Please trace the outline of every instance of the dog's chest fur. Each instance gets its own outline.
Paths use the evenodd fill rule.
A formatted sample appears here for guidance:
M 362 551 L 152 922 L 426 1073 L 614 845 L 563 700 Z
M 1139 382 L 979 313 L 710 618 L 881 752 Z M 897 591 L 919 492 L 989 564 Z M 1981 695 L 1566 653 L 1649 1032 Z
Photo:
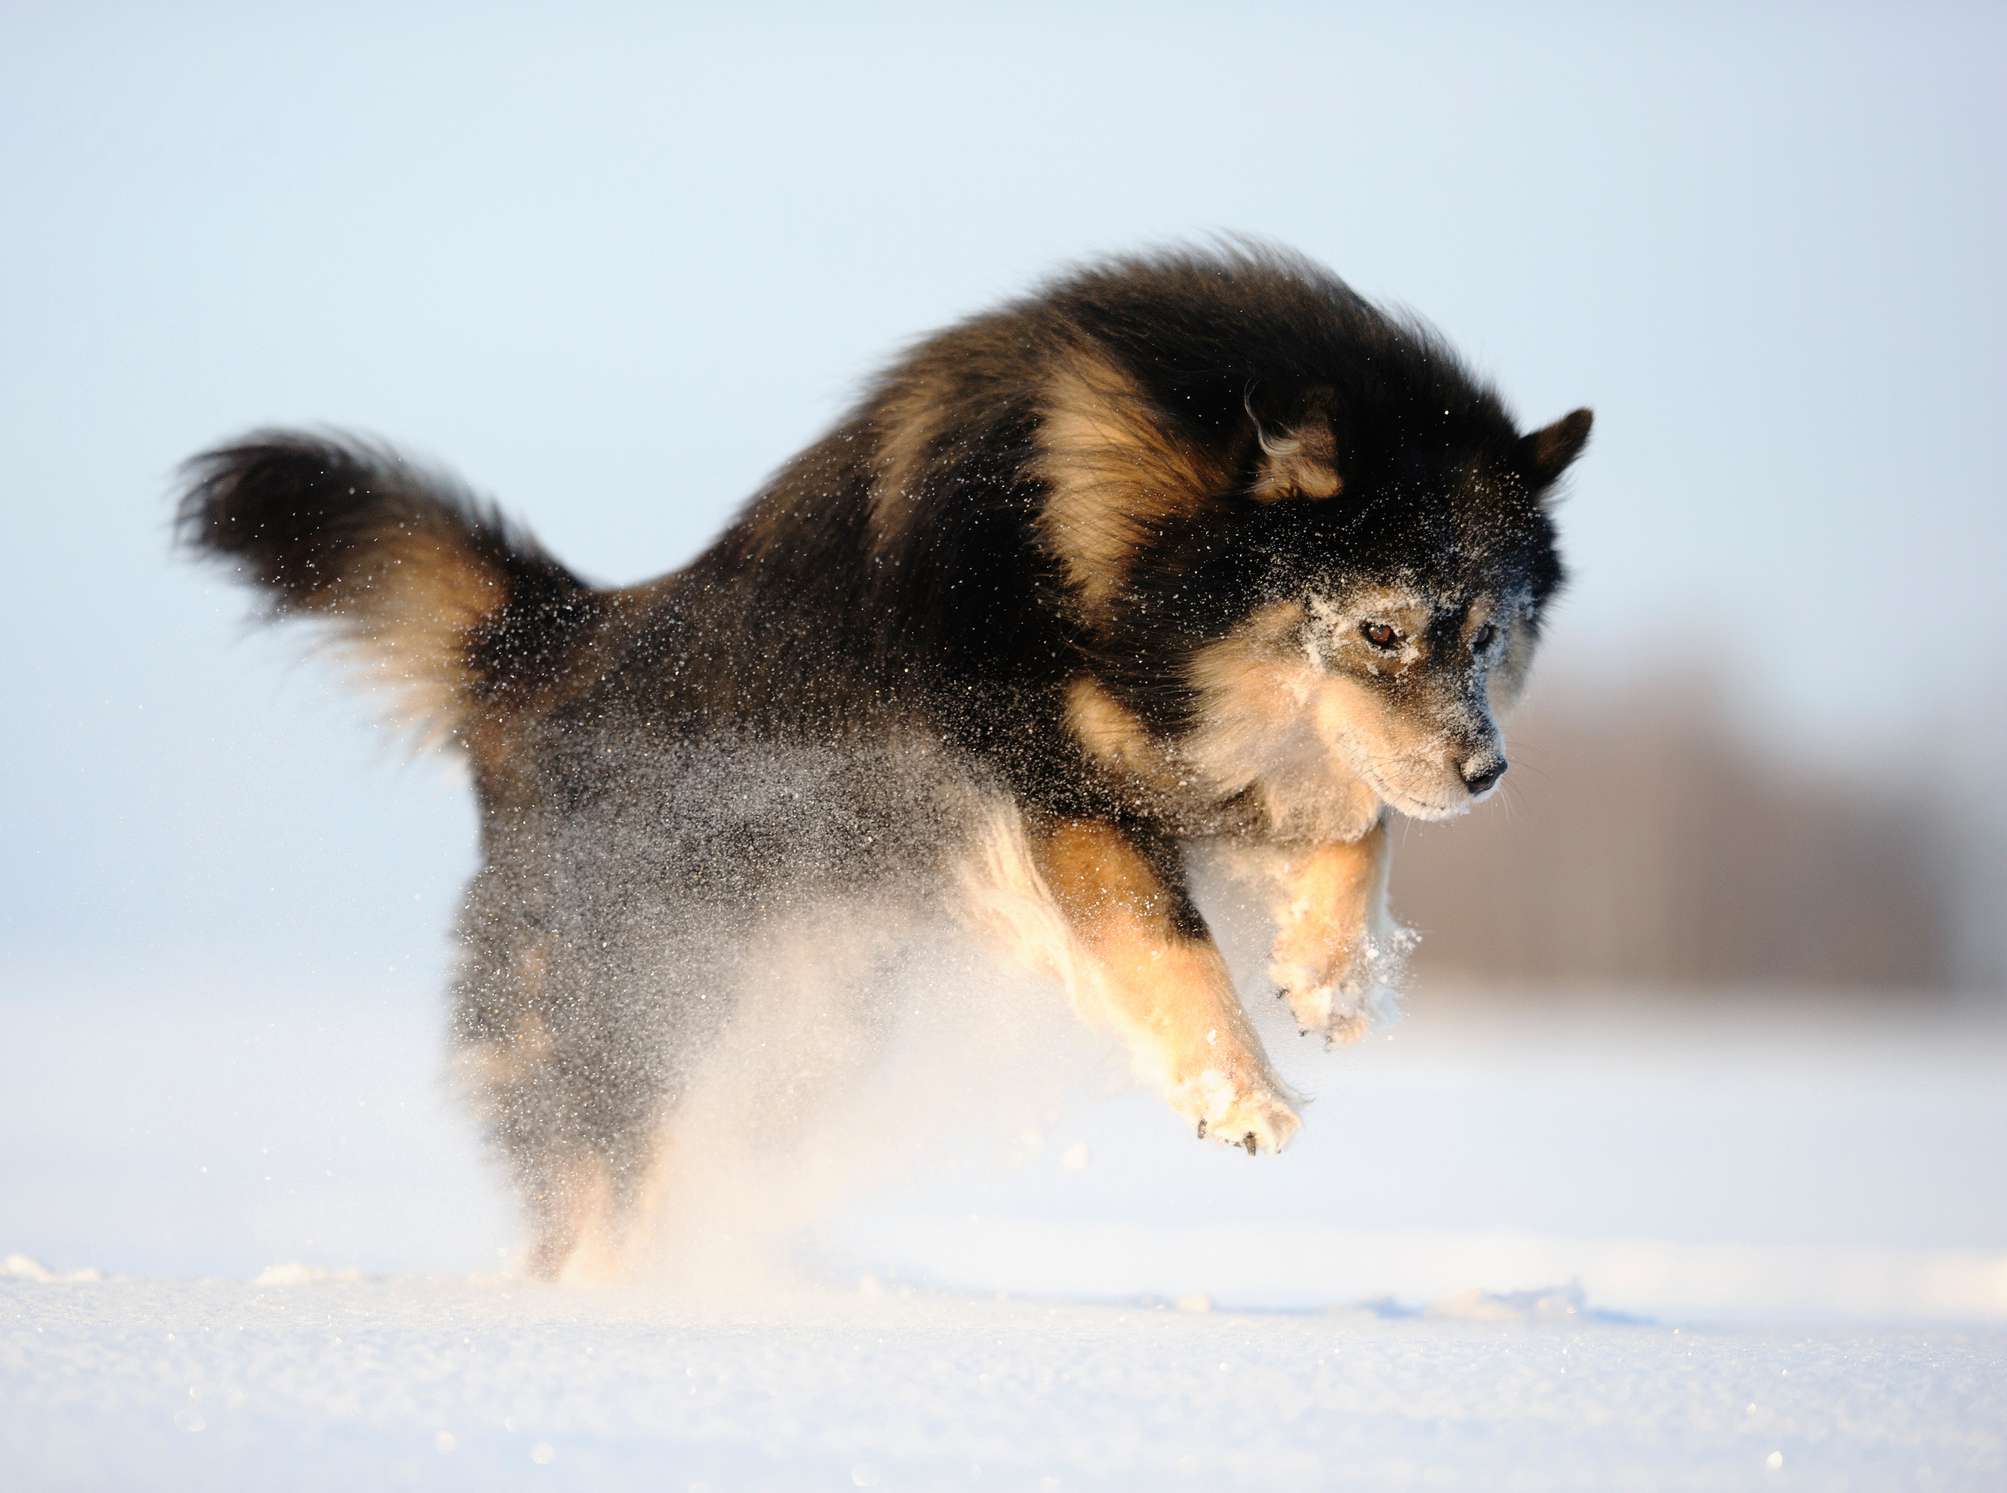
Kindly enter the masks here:
M 1339 743 L 1331 736 L 1319 682 L 1305 671 L 1250 666 L 1214 691 L 1195 729 L 1173 743 L 1155 737 L 1102 687 L 1086 679 L 1075 683 L 1068 696 L 1067 721 L 1089 757 L 1114 783 L 1119 795 L 1189 836 L 1246 836 L 1280 842 L 1354 842 L 1369 832 L 1385 812 L 1381 798 L 1348 767 Z

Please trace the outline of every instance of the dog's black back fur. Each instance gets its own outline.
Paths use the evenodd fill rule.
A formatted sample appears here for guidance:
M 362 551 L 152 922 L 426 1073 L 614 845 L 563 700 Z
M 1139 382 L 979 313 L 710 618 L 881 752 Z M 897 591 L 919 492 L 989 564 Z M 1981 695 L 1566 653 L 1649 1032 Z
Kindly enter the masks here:
M 1062 812 L 1104 797 L 1059 727 L 1060 691 L 1084 667 L 1105 680 L 1151 724 L 1177 731 L 1191 708 L 1177 663 L 1262 599 L 1285 591 L 1310 567 L 1429 563 L 1446 568 L 1473 561 L 1473 549 L 1508 549 L 1542 602 L 1561 584 L 1540 468 L 1496 396 L 1425 326 L 1385 314 L 1315 265 L 1271 250 L 1118 261 L 931 338 L 892 370 L 838 427 L 780 471 L 709 550 L 641 603 L 630 639 L 589 710 L 631 710 L 657 730 L 701 733 L 722 719 L 821 742 L 879 728 L 896 715 L 987 763 L 1037 804 Z M 1111 626 L 1085 624 L 1036 525 L 1046 488 L 1034 465 L 1043 366 L 1084 341 L 1114 354 L 1176 437 L 1205 448 L 1232 448 L 1254 401 L 1286 414 L 1307 385 L 1327 386 L 1349 491 L 1369 494 L 1341 507 L 1254 506 L 1238 501 L 1260 449 L 1243 441 L 1238 473 L 1213 504 L 1148 534 L 1127 583 L 1134 602 Z M 888 409 L 907 389 L 924 388 L 950 438 L 933 447 L 893 499 L 902 511 L 895 526 L 872 523 Z M 1520 492 L 1444 507 L 1463 487 L 1441 476 L 1467 466 L 1524 474 Z

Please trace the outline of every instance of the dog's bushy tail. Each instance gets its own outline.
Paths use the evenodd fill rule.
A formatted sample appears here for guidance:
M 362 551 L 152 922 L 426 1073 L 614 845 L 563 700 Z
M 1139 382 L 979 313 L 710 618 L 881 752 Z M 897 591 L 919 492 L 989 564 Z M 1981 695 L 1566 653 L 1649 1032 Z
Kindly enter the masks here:
M 265 431 L 199 455 L 186 464 L 176 526 L 181 544 L 222 564 L 266 594 L 273 617 L 306 616 L 328 620 L 369 681 L 390 687 L 402 715 L 430 742 L 464 742 L 480 721 L 505 719 L 554 683 L 599 616 L 599 595 L 543 550 L 533 538 L 450 478 L 415 466 L 388 448 L 342 436 Z

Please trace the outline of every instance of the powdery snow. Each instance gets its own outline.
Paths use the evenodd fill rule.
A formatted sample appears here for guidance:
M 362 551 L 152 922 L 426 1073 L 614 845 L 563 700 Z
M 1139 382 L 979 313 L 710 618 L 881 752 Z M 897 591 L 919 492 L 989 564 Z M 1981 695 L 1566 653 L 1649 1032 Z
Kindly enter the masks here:
M 508 1209 L 437 1079 L 437 1008 L 418 993 L 323 998 L 99 996 L 96 1022 L 75 1022 L 76 993 L 21 985 L 0 1067 L 18 1122 L 1 1135 L 0 1293 L 0 1482 L 9 1488 L 774 1488 L 1997 1488 L 2007 1485 L 2007 1192 L 1998 1185 L 1998 1137 L 2007 1131 L 2007 1031 L 1986 1016 L 1739 1004 L 1497 1006 L 1423 991 L 1397 1032 L 1335 1057 L 1276 1043 L 1291 1082 L 1320 1092 L 1298 1146 L 1272 1162 L 1202 1147 L 1070 1037 L 1019 1051 L 935 1032 L 893 1054 L 791 1154 L 708 1156 L 671 1203 L 684 1211 L 652 1284 L 623 1291 L 566 1292 L 511 1277 Z
M 403 1277 L 258 1290 L 234 1283 L 6 1284 L 10 1321 L 0 1345 L 0 1454 L 36 1488 L 322 1488 L 551 1486 L 597 1489 L 1038 1488 L 1998 1488 L 2003 1473 L 2001 1407 L 2007 1336 L 2000 1331 L 1725 1331 L 1600 1321 L 1573 1291 L 1495 1297 L 1412 1318 L 1393 1310 L 1266 1314 L 861 1291 L 792 1296 L 763 1310 L 710 1309 L 520 1285 Z

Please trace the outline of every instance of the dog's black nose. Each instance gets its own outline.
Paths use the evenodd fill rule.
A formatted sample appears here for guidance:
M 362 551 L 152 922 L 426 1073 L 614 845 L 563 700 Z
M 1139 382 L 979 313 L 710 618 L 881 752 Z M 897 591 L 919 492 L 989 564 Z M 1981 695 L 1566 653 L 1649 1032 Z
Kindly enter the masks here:
M 1462 770 L 1463 781 L 1473 795 L 1482 794 L 1493 786 L 1507 772 L 1508 764 L 1502 757 L 1492 756 L 1468 763 Z

